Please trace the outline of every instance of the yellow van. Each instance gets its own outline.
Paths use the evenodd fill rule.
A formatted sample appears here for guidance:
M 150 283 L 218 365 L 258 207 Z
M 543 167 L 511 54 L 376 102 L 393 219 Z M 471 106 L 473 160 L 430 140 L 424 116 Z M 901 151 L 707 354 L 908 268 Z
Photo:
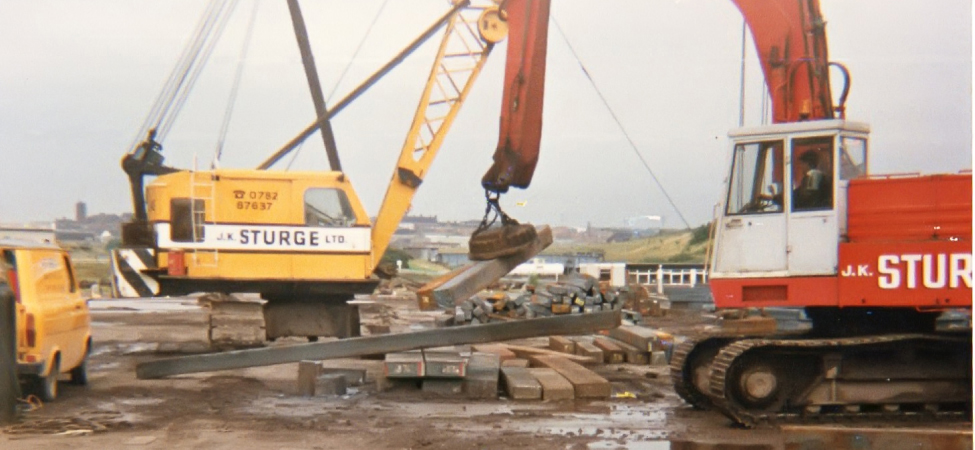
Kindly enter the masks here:
M 68 253 L 57 246 L 0 240 L 0 265 L 6 272 L 5 277 L 16 298 L 17 322 L 17 371 L 23 385 L 47 402 L 57 398 L 59 375 L 69 373 L 73 384 L 87 385 L 87 363 L 91 348 L 90 316 L 86 300 L 82 297 Z

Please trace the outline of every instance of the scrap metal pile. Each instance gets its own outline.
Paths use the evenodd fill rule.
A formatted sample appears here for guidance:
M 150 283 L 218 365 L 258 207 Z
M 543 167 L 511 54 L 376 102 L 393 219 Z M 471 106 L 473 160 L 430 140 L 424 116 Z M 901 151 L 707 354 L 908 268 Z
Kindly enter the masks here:
M 623 309 L 627 298 L 626 293 L 600 286 L 598 280 L 591 276 L 579 274 L 571 274 L 558 282 L 549 284 L 541 288 L 535 288 L 529 285 L 524 293 L 513 297 L 507 293 L 496 293 L 485 296 L 475 295 L 457 304 L 452 311 L 448 311 L 436 321 L 442 326 L 474 325 L 492 322 L 570 314 L 579 314 Z

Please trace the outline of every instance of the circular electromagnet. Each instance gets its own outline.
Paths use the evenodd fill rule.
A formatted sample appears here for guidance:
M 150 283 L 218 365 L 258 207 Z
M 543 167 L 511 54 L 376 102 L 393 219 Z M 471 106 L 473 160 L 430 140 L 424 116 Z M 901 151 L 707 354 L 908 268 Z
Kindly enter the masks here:
M 508 24 L 504 17 L 504 13 L 497 7 L 492 7 L 484 10 L 481 14 L 478 20 L 478 30 L 481 38 L 487 42 L 493 44 L 505 39 L 508 33 Z

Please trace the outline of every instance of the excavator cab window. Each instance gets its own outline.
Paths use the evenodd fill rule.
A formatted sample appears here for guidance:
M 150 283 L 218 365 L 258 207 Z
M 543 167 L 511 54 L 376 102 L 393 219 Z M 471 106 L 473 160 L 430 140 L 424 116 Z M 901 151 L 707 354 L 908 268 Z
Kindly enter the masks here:
M 861 138 L 846 137 L 842 137 L 841 141 L 840 162 L 840 180 L 849 180 L 866 177 L 866 140 Z
M 727 203 L 727 215 L 765 213 L 783 213 L 783 201 L 782 186 L 784 175 L 783 151 L 784 143 L 780 140 L 751 143 L 739 143 L 735 148 L 730 187 Z
M 304 200 L 305 209 L 304 213 L 306 225 L 320 227 L 346 227 L 351 226 L 357 221 L 345 192 L 341 190 L 330 188 L 311 188 L 305 191 Z
M 797 212 L 828 209 L 832 208 L 833 202 L 833 136 L 812 138 L 796 139 L 792 141 L 792 210 Z

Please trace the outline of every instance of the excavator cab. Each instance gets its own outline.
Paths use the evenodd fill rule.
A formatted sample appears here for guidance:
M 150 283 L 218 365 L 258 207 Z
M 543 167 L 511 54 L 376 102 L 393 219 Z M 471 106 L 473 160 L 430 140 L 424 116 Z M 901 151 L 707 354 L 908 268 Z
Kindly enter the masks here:
M 816 293 L 798 287 L 814 281 L 815 277 L 835 275 L 838 263 L 837 246 L 846 232 L 846 195 L 850 180 L 866 176 L 868 125 L 842 120 L 820 120 L 739 129 L 730 133 L 733 156 L 725 197 L 717 219 L 715 246 L 711 266 L 716 306 L 721 307 L 808 305 Z

